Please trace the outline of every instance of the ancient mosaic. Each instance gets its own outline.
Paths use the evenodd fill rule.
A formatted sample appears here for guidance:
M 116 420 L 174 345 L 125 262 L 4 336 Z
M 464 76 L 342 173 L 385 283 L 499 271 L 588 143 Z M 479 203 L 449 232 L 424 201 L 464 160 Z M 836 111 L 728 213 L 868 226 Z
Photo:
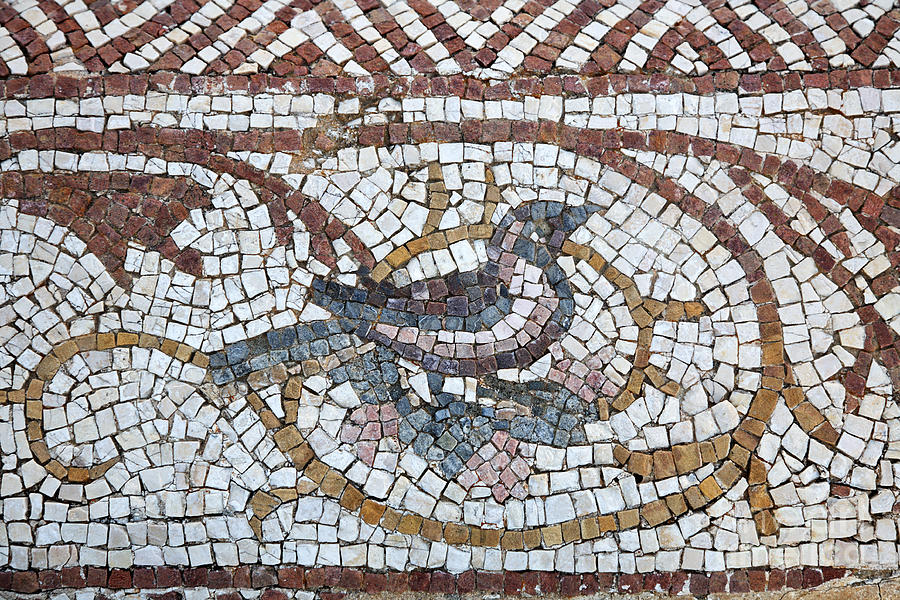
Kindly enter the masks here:
M 872 571 L 897 571 L 900 476 L 900 7 L 889 0 L 442 0 L 3 0 L 0 17 L 0 590 L 49 598 L 337 598 L 350 591 L 537 594 L 650 591 L 688 595 L 806 588 Z

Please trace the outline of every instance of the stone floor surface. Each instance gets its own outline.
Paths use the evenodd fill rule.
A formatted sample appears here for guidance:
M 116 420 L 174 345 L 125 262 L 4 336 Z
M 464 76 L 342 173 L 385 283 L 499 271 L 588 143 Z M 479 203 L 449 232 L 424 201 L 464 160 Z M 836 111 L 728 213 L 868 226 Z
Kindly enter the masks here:
M 900 1 L 877 0 L 0 0 L 0 594 L 52 600 L 97 598 L 335 600 L 369 594 L 439 597 L 667 595 L 690 597 L 900 598 L 891 576 L 900 566 Z

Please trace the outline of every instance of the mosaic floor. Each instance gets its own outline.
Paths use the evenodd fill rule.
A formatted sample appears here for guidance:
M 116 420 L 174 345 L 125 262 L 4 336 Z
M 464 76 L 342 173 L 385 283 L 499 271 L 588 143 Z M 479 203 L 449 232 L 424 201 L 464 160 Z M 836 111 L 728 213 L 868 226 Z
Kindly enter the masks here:
M 885 0 L 275 0 L 1 0 L 0 19 L 0 591 L 2 598 L 337 599 L 352 591 L 574 595 L 608 591 L 682 595 L 799 589 L 900 571 L 900 277 L 900 3 Z

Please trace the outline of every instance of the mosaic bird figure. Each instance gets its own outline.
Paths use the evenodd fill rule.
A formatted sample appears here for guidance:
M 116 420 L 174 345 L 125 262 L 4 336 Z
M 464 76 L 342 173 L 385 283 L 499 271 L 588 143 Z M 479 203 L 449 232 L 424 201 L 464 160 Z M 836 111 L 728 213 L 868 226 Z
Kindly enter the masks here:
M 398 438 L 421 456 L 439 463 L 446 477 L 457 475 L 469 464 L 476 451 L 500 432 L 519 442 L 547 444 L 562 448 L 587 442 L 584 424 L 608 419 L 610 411 L 624 410 L 639 396 L 646 373 L 655 385 L 675 395 L 679 389 L 647 363 L 654 319 L 696 317 L 701 311 L 693 305 L 680 311 L 655 301 L 642 301 L 634 282 L 606 263 L 597 253 L 567 239 L 601 207 L 591 204 L 571 206 L 555 201 L 532 201 L 510 209 L 501 217 L 495 214 L 498 205 L 488 201 L 481 224 L 448 231 L 431 231 L 391 253 L 371 270 L 361 270 L 355 286 L 319 277 L 313 278 L 310 300 L 337 318 L 275 331 L 231 346 L 211 359 L 214 380 L 225 382 L 288 360 L 300 361 L 349 348 L 354 338 L 375 342 L 375 349 L 329 371 L 334 384 L 350 383 L 364 404 L 373 405 L 395 404 L 399 417 Z M 503 370 L 526 370 L 546 356 L 554 345 L 568 333 L 576 310 L 572 287 L 559 261 L 564 256 L 585 261 L 622 291 L 633 319 L 642 329 L 631 373 L 616 385 L 602 376 L 582 379 L 580 388 L 533 375 L 523 384 L 499 376 Z M 415 280 L 395 276 L 417 257 L 442 251 L 456 259 L 454 268 L 441 277 Z M 410 396 L 402 384 L 397 365 L 403 359 L 421 367 L 422 373 L 413 378 L 416 394 Z M 447 378 L 478 377 L 473 396 L 487 402 L 466 401 L 466 392 L 446 385 Z M 438 211 L 443 187 L 437 168 L 429 168 L 430 209 Z M 498 188 L 489 182 L 487 198 L 501 198 Z M 516 488 L 512 482 L 499 495 Z

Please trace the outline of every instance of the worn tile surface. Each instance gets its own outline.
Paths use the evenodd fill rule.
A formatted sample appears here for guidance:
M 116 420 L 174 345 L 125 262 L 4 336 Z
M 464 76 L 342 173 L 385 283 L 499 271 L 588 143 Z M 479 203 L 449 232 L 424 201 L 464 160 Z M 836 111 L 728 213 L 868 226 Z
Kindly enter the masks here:
M 0 13 L 0 590 L 49 598 L 336 598 L 351 591 L 536 594 L 652 591 L 686 595 L 809 588 L 900 569 L 897 541 L 900 475 L 900 10 L 893 2 L 744 0 L 143 0 L 4 0 Z

